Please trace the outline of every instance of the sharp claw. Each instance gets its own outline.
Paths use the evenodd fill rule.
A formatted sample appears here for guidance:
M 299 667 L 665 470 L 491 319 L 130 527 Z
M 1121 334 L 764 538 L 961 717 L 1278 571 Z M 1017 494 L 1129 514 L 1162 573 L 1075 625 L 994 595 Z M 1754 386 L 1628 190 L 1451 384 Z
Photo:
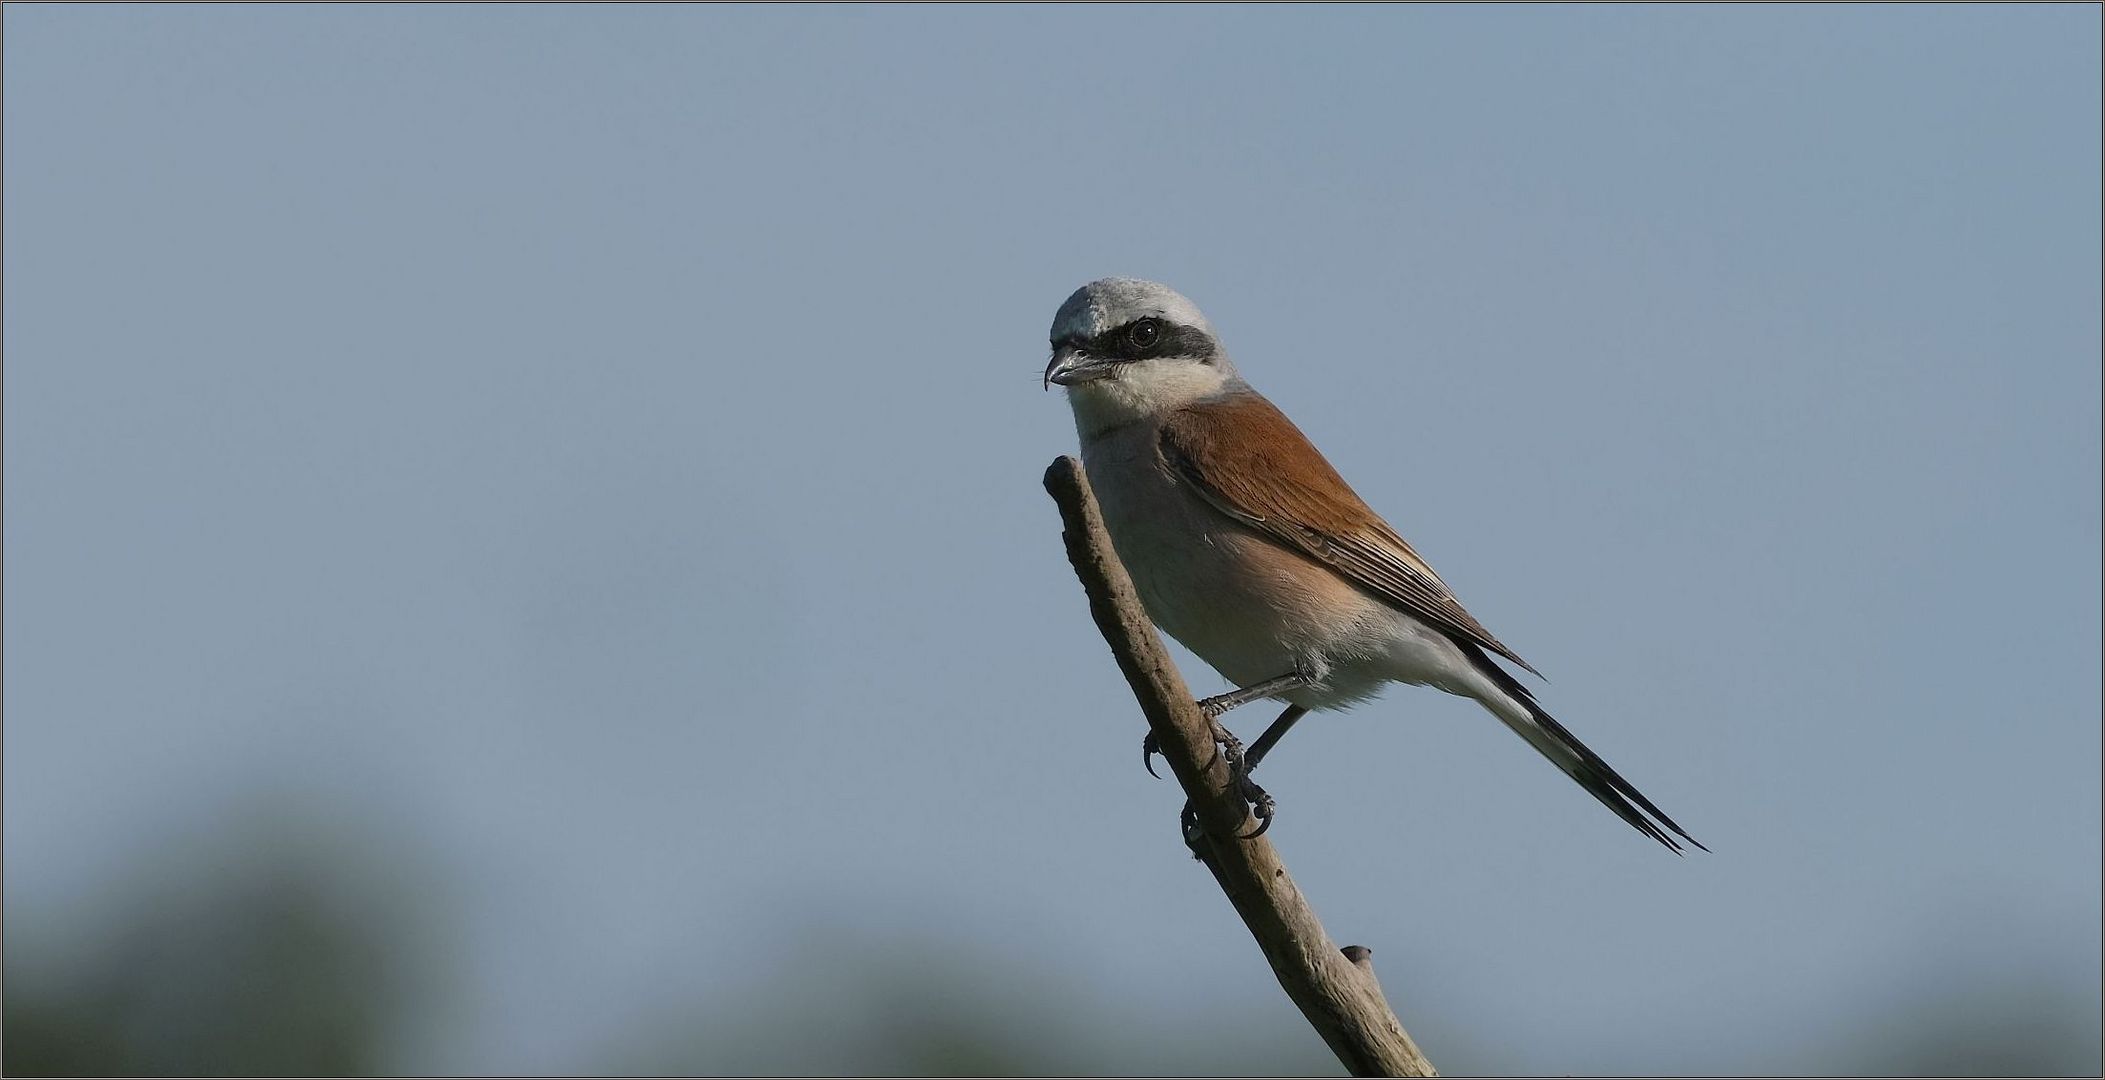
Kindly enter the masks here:
M 1258 821 L 1258 827 L 1252 832 L 1244 835 L 1242 839 L 1253 840 L 1264 835 L 1271 825 L 1276 813 L 1276 803 L 1268 793 L 1245 775 L 1242 779 L 1244 797 L 1250 805 L 1251 811 Z
M 1234 779 L 1258 826 L 1250 833 L 1238 834 L 1241 839 L 1253 840 L 1263 836 L 1269 829 L 1276 814 L 1276 804 L 1269 794 L 1250 779 L 1243 745 L 1237 737 L 1216 721 L 1212 725 L 1217 751 L 1227 763 Z M 1201 854 L 1200 843 L 1205 836 L 1194 806 L 1188 800 L 1183 809 L 1180 820 L 1184 840 L 1198 858 Z M 1152 765 L 1152 757 L 1161 752 L 1159 740 L 1152 731 L 1143 739 L 1143 761 L 1150 774 L 1159 778 Z

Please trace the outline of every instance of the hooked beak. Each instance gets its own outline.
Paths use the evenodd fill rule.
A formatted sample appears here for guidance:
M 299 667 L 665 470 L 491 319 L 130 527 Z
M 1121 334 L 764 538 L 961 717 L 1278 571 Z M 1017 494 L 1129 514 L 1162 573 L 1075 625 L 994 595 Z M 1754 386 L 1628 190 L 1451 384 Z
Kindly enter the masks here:
M 1112 362 L 1092 357 L 1071 346 L 1060 346 L 1055 349 L 1053 356 L 1044 373 L 1044 387 L 1048 390 L 1052 384 L 1070 386 L 1107 377 L 1115 366 Z

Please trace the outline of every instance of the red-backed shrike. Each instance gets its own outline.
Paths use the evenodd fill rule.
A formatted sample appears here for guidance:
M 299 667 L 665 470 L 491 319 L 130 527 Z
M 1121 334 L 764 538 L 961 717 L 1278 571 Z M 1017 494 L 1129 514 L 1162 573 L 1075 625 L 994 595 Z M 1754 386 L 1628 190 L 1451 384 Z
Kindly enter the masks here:
M 1308 710 L 1342 708 L 1367 699 L 1391 682 L 1430 686 L 1477 701 L 1629 824 L 1678 853 L 1674 836 L 1703 847 L 1537 704 L 1531 692 L 1489 654 L 1536 672 L 1466 611 L 1438 575 L 1399 534 L 1361 500 L 1308 440 L 1280 411 L 1239 377 L 1207 321 L 1191 301 L 1157 282 L 1112 278 L 1089 283 L 1066 300 L 1054 318 L 1045 382 L 1066 387 L 1080 436 L 1083 459 L 1114 545 L 1152 620 L 1241 689 L 1200 703 L 1210 717 L 1259 697 L 1285 700 L 1290 705 L 1237 764 L 1244 773 Z M 1270 822 L 1270 799 L 1248 784 L 1262 827 Z

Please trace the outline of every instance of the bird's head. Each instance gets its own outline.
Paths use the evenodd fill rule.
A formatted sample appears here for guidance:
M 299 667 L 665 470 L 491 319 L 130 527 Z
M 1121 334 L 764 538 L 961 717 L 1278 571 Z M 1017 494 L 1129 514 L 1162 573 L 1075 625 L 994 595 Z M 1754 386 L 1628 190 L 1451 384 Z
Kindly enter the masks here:
M 1135 279 L 1108 278 L 1089 283 L 1072 294 L 1058 310 L 1049 333 L 1053 353 L 1044 373 L 1045 386 L 1066 386 L 1078 419 L 1093 427 L 1143 418 L 1221 393 L 1237 378 L 1208 321 L 1191 301 L 1163 284 Z

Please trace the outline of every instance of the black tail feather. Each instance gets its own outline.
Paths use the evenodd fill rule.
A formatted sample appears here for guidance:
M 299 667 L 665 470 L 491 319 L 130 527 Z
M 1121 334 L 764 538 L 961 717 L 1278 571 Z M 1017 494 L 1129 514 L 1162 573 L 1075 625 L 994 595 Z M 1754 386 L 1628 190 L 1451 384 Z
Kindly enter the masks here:
M 1557 748 L 1576 760 L 1556 763 L 1591 794 L 1629 824 L 1679 855 L 1683 850 L 1666 829 L 1699 850 L 1710 850 L 1692 837 L 1601 758 L 1552 717 L 1536 701 L 1532 693 L 1509 672 L 1496 664 L 1477 645 L 1457 642 L 1478 669 L 1511 698 L 1525 706 L 1535 724 Z

